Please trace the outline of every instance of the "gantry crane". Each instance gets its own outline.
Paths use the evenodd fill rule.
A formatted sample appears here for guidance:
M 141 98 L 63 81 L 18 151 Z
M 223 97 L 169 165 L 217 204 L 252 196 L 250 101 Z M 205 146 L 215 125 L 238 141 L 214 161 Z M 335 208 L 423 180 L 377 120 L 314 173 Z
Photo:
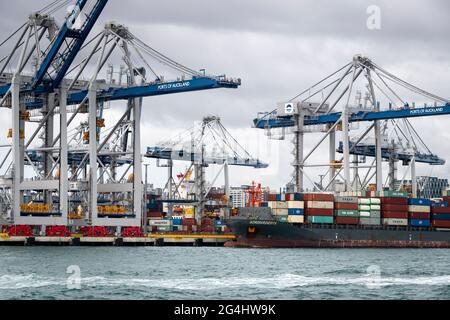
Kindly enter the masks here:
M 259 113 L 253 124 L 256 128 L 268 130 L 268 136 L 272 129 L 281 128 L 284 132 L 290 127 L 294 136 L 294 187 L 299 191 L 304 189 L 304 175 L 315 185 L 314 181 L 305 172 L 306 167 L 328 167 L 329 183 L 323 190 L 333 189 L 334 180 L 344 171 L 343 179 L 346 191 L 352 190 L 350 172 L 351 168 L 350 154 L 362 153 L 375 156 L 375 167 L 376 183 L 378 191 L 383 188 L 382 171 L 382 158 L 392 154 L 383 153 L 381 128 L 384 120 L 392 120 L 444 115 L 450 114 L 450 100 L 430 93 L 406 82 L 380 67 L 367 57 L 356 55 L 352 61 L 295 97 L 278 105 L 277 109 L 271 112 Z M 329 164 L 309 165 L 305 163 L 318 148 L 329 137 Z M 414 166 L 416 161 L 425 162 L 433 164 L 443 164 L 442 159 L 431 153 L 421 154 L 417 151 L 407 158 Z M 304 157 L 304 135 L 310 132 L 321 132 L 325 133 L 308 154 Z M 370 123 L 365 131 L 352 143 L 349 136 L 350 126 L 354 123 Z M 359 88 L 366 91 L 368 104 L 353 104 L 349 101 L 354 90 Z M 428 105 L 424 102 L 420 107 L 413 103 L 409 103 L 401 97 L 405 92 L 421 98 L 431 99 L 432 103 Z M 362 151 L 358 144 L 374 129 L 375 142 L 372 148 Z M 336 160 L 336 131 L 342 131 L 342 139 L 341 148 L 343 156 L 341 160 Z M 365 79 L 364 84 L 357 83 L 362 74 Z M 311 99 L 316 99 L 321 95 L 319 102 L 312 102 Z M 396 86 L 404 91 L 394 90 L 392 86 Z M 385 108 L 381 109 L 381 103 L 385 104 Z M 339 106 L 343 111 L 336 112 Z
M 194 203 L 197 209 L 197 219 L 200 220 L 205 201 L 212 187 L 219 176 L 223 171 L 225 184 L 225 195 L 228 199 L 230 195 L 229 184 L 229 171 L 228 166 L 235 166 L 259 168 L 267 168 L 269 165 L 250 155 L 228 131 L 221 122 L 220 116 L 206 116 L 202 121 L 197 123 L 192 127 L 176 136 L 168 141 L 159 143 L 158 146 L 148 148 L 145 156 L 149 158 L 162 159 L 167 160 L 168 174 L 168 181 L 166 185 L 168 192 L 167 202 L 180 201 L 177 197 L 178 190 L 181 184 L 186 180 L 184 176 L 177 185 L 173 179 L 173 161 L 186 161 L 191 163 L 187 171 L 193 170 L 195 178 L 195 196 Z M 211 165 L 220 165 L 220 169 L 211 183 L 211 187 L 207 188 L 205 178 L 205 168 Z
M 66 0 L 57 0 L 31 16 L 27 22 L 2 43 L 3 48 L 12 43 L 11 51 L 0 63 L 0 107 L 11 109 L 12 128 L 9 133 L 11 144 L 3 146 L 6 151 L 0 164 L 2 189 L 1 206 L 10 223 L 32 225 L 68 225 L 113 226 L 141 226 L 142 214 L 142 188 L 140 123 L 143 97 L 221 88 L 239 88 L 240 79 L 229 79 L 224 76 L 211 76 L 182 65 L 146 44 L 122 25 L 108 22 L 103 31 L 89 38 L 92 29 L 107 4 L 108 0 L 78 0 L 60 28 L 51 15 L 65 6 Z M 126 101 L 125 112 L 108 129 L 99 130 L 106 125 L 103 116 L 105 105 L 112 101 Z M 114 55 L 124 62 L 121 80 L 108 82 L 98 78 L 106 64 L 113 62 Z M 98 199 L 110 198 L 111 208 L 123 207 L 119 210 L 125 214 L 112 216 L 99 213 Z M 46 212 L 24 212 L 23 206 L 37 198 L 45 204 Z M 167 81 L 163 75 L 156 73 L 155 64 L 175 74 L 176 80 Z M 68 136 L 74 126 L 82 131 L 82 143 L 68 143 L 78 141 Z M 72 212 L 82 213 L 83 219 L 71 219 Z M 15 67 L 11 65 L 13 61 L 19 61 Z M 82 124 L 82 128 L 76 125 L 77 120 Z

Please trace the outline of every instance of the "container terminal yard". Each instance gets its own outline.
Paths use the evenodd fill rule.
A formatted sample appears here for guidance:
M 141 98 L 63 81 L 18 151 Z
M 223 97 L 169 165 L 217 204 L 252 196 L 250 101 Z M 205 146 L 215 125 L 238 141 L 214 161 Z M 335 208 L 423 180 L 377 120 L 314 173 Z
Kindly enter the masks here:
M 175 138 L 148 147 L 144 155 L 141 151 L 141 117 L 143 99 L 155 96 L 215 89 L 238 89 L 242 84 L 240 79 L 193 70 L 173 60 L 141 40 L 124 24 L 109 22 L 100 33 L 93 34 L 93 28 L 107 4 L 107 0 L 79 0 L 63 22 L 52 17 L 68 1 L 55 1 L 41 10 L 30 14 L 29 19 L 0 44 L 8 49 L 8 55 L 0 61 L 0 108 L 12 120 L 5 130 L 10 143 L 1 146 L 4 155 L 0 160 L 0 244 L 13 245 L 221 245 L 242 247 L 450 247 L 450 194 L 447 183 L 436 185 L 433 195 L 425 193 L 433 178 L 416 176 L 416 164 L 443 165 L 446 161 L 431 151 L 409 120 L 413 118 L 441 117 L 450 114 L 450 101 L 407 82 L 378 65 L 370 58 L 357 54 L 344 66 L 289 100 L 278 103 L 273 111 L 259 113 L 253 121 L 253 126 L 264 131 L 268 139 L 284 140 L 292 136 L 294 160 L 292 178 L 281 191 L 272 191 L 256 182 L 244 187 L 232 187 L 228 166 L 254 167 L 256 175 L 271 163 L 254 157 L 229 133 L 218 116 L 207 116 Z M 153 159 L 161 170 L 167 170 L 167 183 L 159 190 L 148 185 L 147 172 L 143 173 L 142 158 Z M 115 123 L 106 123 L 105 115 L 112 107 L 124 111 Z M 207 182 L 205 172 L 211 165 L 220 168 L 213 181 Z M 186 171 L 174 176 L 174 161 L 188 163 Z M 213 186 L 222 173 L 226 184 L 219 188 Z M 313 148 L 305 149 L 305 138 L 317 141 Z M 323 155 L 321 164 L 310 161 L 317 152 Z M 317 170 L 324 170 L 317 181 Z

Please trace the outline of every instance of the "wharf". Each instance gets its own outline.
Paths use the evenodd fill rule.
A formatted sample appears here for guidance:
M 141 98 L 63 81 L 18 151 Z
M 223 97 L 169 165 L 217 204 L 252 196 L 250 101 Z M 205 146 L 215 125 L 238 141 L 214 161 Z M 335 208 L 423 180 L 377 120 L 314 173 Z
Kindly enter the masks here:
M 59 237 L 36 236 L 32 237 L 22 236 L 9 236 L 6 234 L 0 234 L 0 246 L 223 246 L 225 242 L 231 241 L 237 238 L 233 235 L 203 234 L 171 234 L 149 234 L 144 237 L 85 237 L 81 236 Z

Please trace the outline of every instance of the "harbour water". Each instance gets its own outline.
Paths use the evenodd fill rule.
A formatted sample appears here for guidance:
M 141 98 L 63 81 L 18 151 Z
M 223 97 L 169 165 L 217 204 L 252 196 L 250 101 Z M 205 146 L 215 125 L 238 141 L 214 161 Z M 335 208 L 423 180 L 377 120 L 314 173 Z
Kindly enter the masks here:
M 139 247 L 135 248 L 83 247 L 0 247 L 0 299 L 222 299 L 450 299 L 450 250 L 336 249 L 247 249 L 176 247 Z

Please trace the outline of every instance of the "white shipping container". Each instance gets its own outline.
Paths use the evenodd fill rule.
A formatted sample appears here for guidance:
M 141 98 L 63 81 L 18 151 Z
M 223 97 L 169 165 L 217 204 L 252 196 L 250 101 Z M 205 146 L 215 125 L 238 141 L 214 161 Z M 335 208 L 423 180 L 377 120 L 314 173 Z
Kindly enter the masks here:
M 371 217 L 371 213 L 368 211 L 360 211 L 359 213 L 360 217 L 369 218 Z
M 373 211 L 379 211 L 381 210 L 381 206 L 377 204 L 371 204 L 370 206 L 370 210 Z
M 278 209 L 287 209 L 288 207 L 287 202 L 283 201 L 277 201 L 275 205 L 275 208 Z
M 364 211 L 370 211 L 371 209 L 371 207 L 372 206 L 368 205 L 361 204 L 358 206 L 359 210 Z
M 276 202 L 274 201 L 268 201 L 267 204 L 268 207 L 271 208 L 275 208 L 276 206 L 275 207 Z
M 287 207 L 289 208 L 293 208 L 304 209 L 304 201 L 288 201 L 287 203 Z
M 288 214 L 288 209 L 272 209 L 272 214 L 276 216 L 287 216 Z
M 171 226 L 172 222 L 171 220 L 164 220 L 158 219 L 160 220 L 153 219 L 151 220 L 149 220 L 150 227 L 151 226 Z
M 316 201 L 309 201 L 307 202 L 307 206 L 308 208 L 317 209 L 333 209 L 334 207 L 334 202 Z
M 371 202 L 370 198 L 360 198 L 358 201 L 359 204 L 366 205 L 370 205 L 371 203 Z
M 408 211 L 411 212 L 426 213 L 430 213 L 431 211 L 431 207 L 429 206 L 411 205 L 408 206 Z
M 407 226 L 408 224 L 408 219 L 398 219 L 387 218 L 383 219 L 383 225 L 401 226 Z
M 300 215 L 291 215 L 289 216 L 288 217 L 288 222 L 291 223 L 304 223 L 304 216 Z

